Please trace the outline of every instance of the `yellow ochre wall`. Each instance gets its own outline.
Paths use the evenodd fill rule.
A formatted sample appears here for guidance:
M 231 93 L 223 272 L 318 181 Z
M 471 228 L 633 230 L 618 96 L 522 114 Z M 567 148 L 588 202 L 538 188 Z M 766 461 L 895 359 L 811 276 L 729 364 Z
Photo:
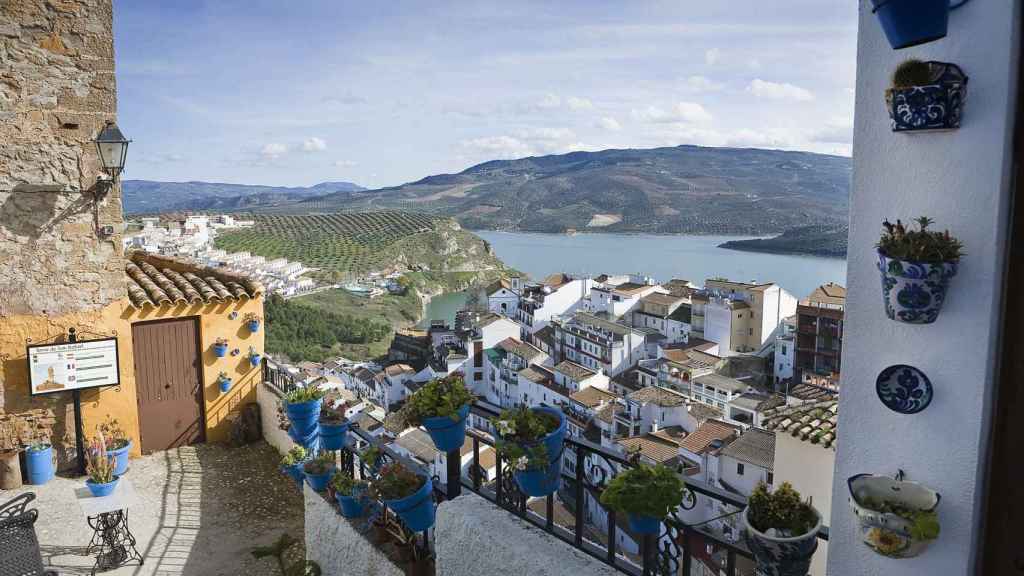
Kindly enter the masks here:
M 256 401 L 256 387 L 261 380 L 260 367 L 250 367 L 248 355 L 250 345 L 260 354 L 264 353 L 263 297 L 219 303 L 165 305 L 159 308 L 134 309 L 127 299 L 121 299 L 99 310 L 75 313 L 54 317 L 31 315 L 12 316 L 0 319 L 0 382 L 3 386 L 4 411 L 15 414 L 38 408 L 48 408 L 54 411 L 57 420 L 51 440 L 55 447 L 73 450 L 74 440 L 72 403 L 70 392 L 30 397 L 26 352 L 27 339 L 31 337 L 32 343 L 61 342 L 69 327 L 75 327 L 81 340 L 117 336 L 121 379 L 120 388 L 82 390 L 83 424 L 86 436 L 91 438 L 97 425 L 109 416 L 116 419 L 133 440 L 132 455 L 140 455 L 139 428 L 131 324 L 137 322 L 177 318 L 198 317 L 206 436 L 207 442 L 224 442 L 229 439 L 230 427 L 226 420 L 227 415 L 246 403 Z M 217 337 L 228 338 L 230 350 L 238 349 L 239 355 L 217 358 L 211 348 Z M 216 381 L 221 370 L 227 372 L 234 381 L 228 394 L 221 394 Z M 260 330 L 254 334 L 249 332 L 244 318 L 249 312 L 261 317 Z M 238 313 L 234 319 L 228 318 L 233 311 Z

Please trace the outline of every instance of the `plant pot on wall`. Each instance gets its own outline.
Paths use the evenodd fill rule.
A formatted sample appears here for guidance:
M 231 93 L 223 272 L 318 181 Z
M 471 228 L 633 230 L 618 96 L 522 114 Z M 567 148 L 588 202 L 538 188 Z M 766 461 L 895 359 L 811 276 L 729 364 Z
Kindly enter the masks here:
M 965 4 L 967 0 L 872 0 L 874 6 L 873 11 L 877 16 L 881 26 L 891 46 L 896 50 L 926 43 L 945 37 L 947 33 L 949 12 Z
M 927 71 L 912 83 L 895 83 L 886 92 L 886 102 L 891 121 L 891 127 L 894 132 L 911 132 L 952 130 L 960 127 L 963 108 L 966 99 L 968 78 L 956 64 L 933 61 L 925 62 L 911 61 L 900 66 L 912 63 L 922 66 Z
M 940 494 L 918 483 L 893 479 L 888 477 L 869 474 L 859 474 L 848 479 L 849 501 L 856 517 L 863 542 L 880 555 L 897 558 L 907 558 L 919 555 L 938 537 L 940 530 L 936 509 L 940 501 Z
M 916 324 L 929 324 L 936 320 L 942 308 L 950 280 L 957 274 L 958 266 L 957 261 L 934 263 L 903 260 L 889 257 L 879 249 L 878 254 L 878 265 L 881 276 L 883 299 L 886 314 L 889 318 L 900 322 Z
M 228 351 L 228 343 L 225 341 L 217 341 L 213 346 L 213 350 L 215 355 L 222 358 L 226 356 Z

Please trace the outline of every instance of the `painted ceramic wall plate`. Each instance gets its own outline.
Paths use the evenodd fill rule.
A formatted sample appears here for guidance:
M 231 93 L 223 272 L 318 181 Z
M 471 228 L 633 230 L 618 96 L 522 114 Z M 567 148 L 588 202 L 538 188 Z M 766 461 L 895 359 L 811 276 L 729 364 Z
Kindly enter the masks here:
M 933 395 L 933 389 L 930 381 L 926 375 L 917 368 L 907 365 L 893 365 L 883 370 L 879 375 L 876 381 L 876 391 L 879 398 L 885 406 L 894 411 L 903 414 L 915 414 L 924 410 L 931 402 Z

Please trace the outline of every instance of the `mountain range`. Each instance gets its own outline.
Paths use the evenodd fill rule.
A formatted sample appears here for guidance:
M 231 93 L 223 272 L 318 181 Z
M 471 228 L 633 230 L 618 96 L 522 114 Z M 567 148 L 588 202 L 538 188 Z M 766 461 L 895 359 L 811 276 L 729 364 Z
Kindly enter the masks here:
M 261 206 L 299 202 L 304 199 L 337 193 L 366 190 L 361 186 L 348 182 L 325 182 L 309 187 L 281 187 L 192 181 L 188 182 L 162 182 L 143 180 L 125 180 L 122 184 L 124 211 L 128 214 L 140 214 L 197 210 L 242 211 Z

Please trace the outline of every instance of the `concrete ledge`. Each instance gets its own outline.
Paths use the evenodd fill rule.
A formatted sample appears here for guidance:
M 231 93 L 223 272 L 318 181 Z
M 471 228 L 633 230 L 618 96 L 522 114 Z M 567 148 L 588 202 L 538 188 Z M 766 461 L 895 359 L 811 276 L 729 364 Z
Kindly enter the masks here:
M 469 493 L 438 506 L 435 536 L 437 576 L 526 576 L 561 576 L 569 574 L 584 574 L 588 576 L 620 576 L 618 571 L 538 528 L 524 521 L 475 494 Z
M 364 520 L 352 521 L 341 516 L 337 509 L 318 494 L 305 485 L 303 489 L 305 504 L 305 530 L 306 558 L 318 563 L 324 575 L 345 575 L 402 576 L 405 572 L 397 566 L 362 533 Z

